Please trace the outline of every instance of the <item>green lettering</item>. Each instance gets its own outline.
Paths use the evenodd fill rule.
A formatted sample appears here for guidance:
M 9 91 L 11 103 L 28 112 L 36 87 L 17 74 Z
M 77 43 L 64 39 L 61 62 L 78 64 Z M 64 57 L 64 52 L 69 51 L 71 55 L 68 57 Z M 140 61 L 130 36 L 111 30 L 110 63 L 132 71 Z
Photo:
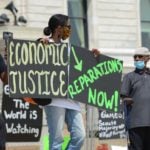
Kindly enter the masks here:
M 111 74 L 114 70 L 114 64 L 110 61 L 108 61 L 107 64 L 108 68 Z
M 117 64 L 119 65 L 119 70 L 118 68 L 119 72 L 122 72 L 123 68 L 123 66 L 120 60 L 117 60 Z
M 78 85 L 78 80 L 75 80 L 74 83 L 75 89 L 78 94 L 82 91 L 81 90 Z
M 90 68 L 87 72 L 87 74 L 91 77 L 89 78 L 93 81 L 92 82 L 95 80 L 97 80 L 97 76 L 95 76 L 94 71 L 91 69 Z
M 105 107 L 108 109 L 112 109 L 113 107 L 113 105 L 114 95 L 111 96 L 111 99 L 107 99 L 107 96 L 105 91 L 104 95 L 105 93 Z
M 118 68 L 117 60 L 112 60 L 108 61 L 108 68 L 112 74 L 113 71 L 114 72 L 118 72 L 119 69 Z
M 119 96 L 118 91 L 115 91 L 113 95 L 112 94 L 111 99 L 107 99 L 106 92 L 105 95 L 105 105 L 107 109 L 111 109 L 112 111 L 113 107 L 113 103 L 115 105 L 114 110 L 117 111 L 118 109 L 117 105 L 118 107 L 118 98 Z
M 103 74 L 108 75 L 109 73 L 107 66 L 107 61 L 106 61 L 102 64 L 104 64 L 105 73 Z
M 89 88 L 88 97 L 88 102 L 89 104 L 93 104 L 96 105 L 96 90 L 95 88 L 93 93 L 91 88 Z
M 73 96 L 77 94 L 76 93 L 74 90 L 72 85 L 69 85 L 68 87 L 68 91 L 72 99 L 75 97 Z
M 84 87 L 85 82 L 83 77 L 81 75 L 78 79 L 80 83 L 81 88 L 83 91 Z
M 89 77 L 85 74 L 83 75 L 84 79 L 85 83 L 86 83 L 86 87 L 88 87 L 90 82 L 91 84 L 92 82 Z
M 114 110 L 116 113 L 118 110 L 118 105 L 119 95 L 118 91 L 115 91 L 114 96 L 115 98 L 114 99 L 115 103 Z
M 102 75 L 104 74 L 103 65 L 103 63 L 100 63 L 95 66 L 100 68 L 98 69 L 101 71 Z
M 100 76 L 102 76 L 102 75 L 99 70 L 95 67 L 93 67 L 96 77 L 97 80 Z
M 100 91 L 97 96 L 97 103 L 99 107 L 103 107 L 104 106 L 104 102 L 105 98 L 104 99 L 104 94 L 103 93 L 105 92 Z

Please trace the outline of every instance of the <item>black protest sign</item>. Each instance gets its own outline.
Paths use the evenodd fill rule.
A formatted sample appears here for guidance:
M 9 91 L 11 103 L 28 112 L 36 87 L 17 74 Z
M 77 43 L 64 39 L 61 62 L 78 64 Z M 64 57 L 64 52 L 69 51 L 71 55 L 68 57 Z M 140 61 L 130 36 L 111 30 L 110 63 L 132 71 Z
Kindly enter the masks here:
M 78 47 L 72 46 L 71 48 L 70 65 L 69 84 L 68 89 L 69 97 L 74 100 L 79 101 L 83 103 L 98 107 L 98 108 L 112 111 L 117 112 L 119 108 L 120 101 L 119 90 L 120 92 L 121 79 L 123 64 L 122 66 L 122 61 L 100 54 L 99 58 L 95 58 L 92 52 L 86 50 L 86 49 Z
M 8 46 L 9 68 L 9 74 L 10 96 L 14 98 L 24 97 L 43 98 L 65 98 L 69 95 L 71 99 L 100 108 L 116 112 L 119 110 L 119 101 L 120 99 L 119 94 L 121 81 L 122 69 L 122 61 L 100 54 L 99 59 L 95 58 L 91 51 L 79 47 L 71 46 L 70 52 L 68 55 L 68 44 L 64 43 L 58 44 L 55 43 L 45 44 L 38 42 L 19 40 L 10 40 Z M 68 68 L 68 56 L 70 53 L 70 64 Z M 68 81 L 68 69 L 69 71 L 69 84 Z
M 102 139 L 109 139 L 126 138 L 125 124 L 124 119 L 124 113 L 113 113 L 105 111 L 101 111 L 100 109 L 99 114 L 99 120 L 98 124 L 99 128 L 99 138 Z
M 5 121 L 6 128 L 7 134 L 7 139 L 5 139 L 9 142 L 31 142 L 38 141 L 40 140 L 42 125 L 42 109 L 41 109 L 35 105 L 30 104 L 20 99 L 13 99 L 9 97 L 9 86 L 7 85 L 4 86 L 2 101 L 2 114 Z
M 66 97 L 67 92 L 68 76 L 68 68 L 67 70 L 68 62 L 68 51 L 67 53 L 68 46 L 66 43 L 60 44 L 53 43 L 47 44 L 43 44 L 40 42 L 29 41 L 21 40 L 16 40 L 14 39 L 9 41 L 8 48 L 8 56 L 9 60 L 8 64 L 9 74 L 10 96 L 14 98 L 25 97 L 41 98 L 60 97 Z

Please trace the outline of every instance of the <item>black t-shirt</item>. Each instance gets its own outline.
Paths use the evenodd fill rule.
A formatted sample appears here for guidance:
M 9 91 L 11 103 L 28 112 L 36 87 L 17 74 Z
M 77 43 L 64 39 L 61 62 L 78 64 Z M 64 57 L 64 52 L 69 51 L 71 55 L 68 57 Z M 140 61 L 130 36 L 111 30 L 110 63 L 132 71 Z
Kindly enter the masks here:
M 0 74 L 7 70 L 6 64 L 5 63 L 1 55 L 0 56 Z

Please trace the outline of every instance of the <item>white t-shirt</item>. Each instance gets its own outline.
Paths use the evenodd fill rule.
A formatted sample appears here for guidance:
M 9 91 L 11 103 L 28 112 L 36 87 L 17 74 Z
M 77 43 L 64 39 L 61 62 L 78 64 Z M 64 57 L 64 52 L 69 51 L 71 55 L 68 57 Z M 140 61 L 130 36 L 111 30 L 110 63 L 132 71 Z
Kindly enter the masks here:
M 48 106 L 55 106 L 64 108 L 76 110 L 81 111 L 80 103 L 76 101 L 74 101 L 68 98 L 53 98 L 52 101 Z M 49 39 L 49 42 L 54 42 L 53 39 Z M 68 53 L 70 53 L 70 48 L 68 45 Z M 68 71 L 69 69 L 69 64 L 68 66 Z
M 81 111 L 80 105 L 79 102 L 74 101 L 70 99 L 60 98 L 53 98 L 51 104 L 48 105 L 51 106 L 55 106 L 65 108 L 76 110 Z

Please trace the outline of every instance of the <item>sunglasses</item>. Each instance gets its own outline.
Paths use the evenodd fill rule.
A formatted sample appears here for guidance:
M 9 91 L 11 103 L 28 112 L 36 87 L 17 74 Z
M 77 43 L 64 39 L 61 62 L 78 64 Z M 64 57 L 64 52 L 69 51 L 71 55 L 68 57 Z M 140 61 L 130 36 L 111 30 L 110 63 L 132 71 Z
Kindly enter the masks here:
M 134 59 L 136 59 L 138 56 L 138 58 L 142 58 L 144 56 L 142 55 L 134 55 Z
M 65 25 L 65 27 L 68 27 L 66 28 L 71 29 L 71 25 Z

